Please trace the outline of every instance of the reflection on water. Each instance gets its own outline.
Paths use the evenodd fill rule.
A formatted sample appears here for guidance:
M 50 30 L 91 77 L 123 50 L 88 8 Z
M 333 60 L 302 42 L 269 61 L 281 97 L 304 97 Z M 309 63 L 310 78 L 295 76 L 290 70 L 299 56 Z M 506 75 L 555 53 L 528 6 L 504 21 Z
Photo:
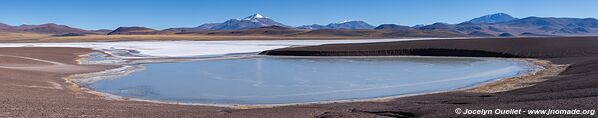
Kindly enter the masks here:
M 512 76 L 530 69 L 522 61 L 495 59 L 449 58 L 405 57 L 355 58 L 293 58 L 271 57 L 255 58 L 171 63 L 145 64 L 146 69 L 118 79 L 96 81 L 91 86 L 96 90 L 122 96 L 145 99 L 191 103 L 218 104 L 273 104 L 311 102 L 335 100 L 368 98 L 401 95 L 405 94 L 430 92 L 456 89 L 499 78 Z

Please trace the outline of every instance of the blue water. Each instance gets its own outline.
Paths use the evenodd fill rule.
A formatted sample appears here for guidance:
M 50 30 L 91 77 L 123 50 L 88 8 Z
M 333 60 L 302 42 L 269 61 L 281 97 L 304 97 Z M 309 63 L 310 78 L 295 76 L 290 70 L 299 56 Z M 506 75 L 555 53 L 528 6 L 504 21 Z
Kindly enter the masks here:
M 447 58 L 411 57 L 384 57 L 362 58 L 296 58 L 274 57 L 260 57 L 254 58 L 170 63 L 144 64 L 145 70 L 133 73 L 122 78 L 96 81 L 89 86 L 99 91 L 126 97 L 173 102 L 209 104 L 273 104 L 296 103 L 371 98 L 450 90 L 466 87 L 500 78 L 510 77 L 530 70 L 526 62 L 501 59 Z

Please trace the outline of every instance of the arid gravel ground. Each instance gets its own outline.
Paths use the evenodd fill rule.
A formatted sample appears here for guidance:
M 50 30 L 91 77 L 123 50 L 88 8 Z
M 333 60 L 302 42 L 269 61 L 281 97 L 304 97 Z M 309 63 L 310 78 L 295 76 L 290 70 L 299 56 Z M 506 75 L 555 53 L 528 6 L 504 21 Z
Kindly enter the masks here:
M 100 71 L 114 66 L 97 66 L 75 65 L 75 60 L 78 54 L 89 53 L 91 49 L 69 48 L 0 48 L 0 59 L 0 70 L 0 117 L 197 117 L 210 114 L 217 114 L 222 113 L 223 108 L 192 106 L 169 105 L 126 101 L 110 101 L 94 95 L 85 93 L 72 91 L 66 87 L 69 86 L 63 78 L 70 74 Z M 26 57 L 66 64 L 69 69 L 63 69 L 55 71 L 61 67 L 48 67 L 48 64 L 42 64 L 38 61 L 28 59 L 14 60 L 19 57 Z M 39 70 L 29 70 L 29 68 L 12 68 L 25 66 L 32 67 L 47 67 Z M 17 63 L 21 65 L 6 65 Z
M 35 117 L 139 117 L 143 118 L 150 117 L 237 117 L 241 118 L 254 117 L 295 117 L 299 118 L 308 117 L 314 117 L 332 111 L 345 111 L 345 108 L 341 108 L 321 106 L 293 106 L 272 108 L 254 109 L 238 109 L 204 106 L 174 105 L 132 101 L 108 100 L 102 97 L 85 92 L 69 90 L 70 84 L 65 81 L 64 77 L 74 74 L 95 72 L 118 67 L 116 66 L 94 65 L 77 65 L 75 60 L 79 57 L 77 55 L 93 52 L 89 49 L 75 48 L 57 48 L 21 47 L 19 48 L 0 48 L 0 117 L 22 117 L 26 118 Z M 367 117 L 380 117 L 376 115 L 364 113 L 352 113 L 353 115 Z
M 347 109 L 380 115 L 393 116 L 439 117 L 597 117 L 586 115 L 486 115 L 459 115 L 454 112 L 455 108 L 468 109 L 516 109 L 531 110 L 554 109 L 565 109 L 594 110 L 598 109 L 598 71 L 598 37 L 560 37 L 538 38 L 500 38 L 478 39 L 444 40 L 432 40 L 378 43 L 350 44 L 335 44 L 316 46 L 285 48 L 262 52 L 261 54 L 274 55 L 317 56 L 360 56 L 403 55 L 436 56 L 484 57 L 527 58 L 533 58 L 550 61 L 555 64 L 562 65 L 569 65 L 564 71 L 555 76 L 542 78 L 546 81 L 534 83 L 534 86 L 509 91 L 494 93 L 480 93 L 459 91 L 399 98 L 391 101 L 379 103 L 348 103 L 347 106 L 360 106 Z M 331 112 L 330 115 L 343 116 L 351 116 L 351 114 Z
M 474 115 L 459 115 L 454 113 L 455 108 L 470 109 L 598 109 L 598 70 L 598 45 L 598 38 L 546 38 L 512 39 L 448 40 L 418 41 L 340 45 L 328 45 L 268 51 L 262 54 L 293 55 L 299 55 L 314 54 L 322 56 L 331 55 L 364 55 L 385 54 L 408 55 L 449 56 L 490 56 L 535 58 L 551 61 L 556 64 L 566 64 L 571 65 L 559 75 L 543 78 L 547 80 L 528 87 L 504 92 L 486 93 L 460 91 L 414 96 L 382 101 L 287 106 L 270 108 L 238 109 L 202 106 L 172 105 L 142 102 L 109 100 L 89 93 L 74 91 L 67 88 L 69 84 L 62 78 L 72 74 L 94 72 L 116 67 L 114 66 L 88 65 L 76 65 L 77 54 L 91 53 L 91 49 L 71 48 L 0 48 L 0 74 L 0 117 L 244 117 L 382 117 L 546 117 L 546 115 L 488 115 L 484 116 Z M 434 49 L 438 52 L 463 52 L 458 55 L 447 55 L 448 53 L 436 53 L 428 52 L 422 49 Z M 415 49 L 414 53 L 401 49 Z M 553 115 L 551 117 L 573 117 Z

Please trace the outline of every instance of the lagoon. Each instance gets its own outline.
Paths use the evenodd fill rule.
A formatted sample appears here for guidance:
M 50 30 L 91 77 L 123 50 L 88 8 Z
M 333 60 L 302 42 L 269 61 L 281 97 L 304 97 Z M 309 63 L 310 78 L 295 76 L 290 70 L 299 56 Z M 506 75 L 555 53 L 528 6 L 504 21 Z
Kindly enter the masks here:
M 202 104 L 245 105 L 283 104 L 318 102 L 344 100 L 364 99 L 426 93 L 453 90 L 472 86 L 502 78 L 511 77 L 528 72 L 532 69 L 528 62 L 519 60 L 490 58 L 460 58 L 438 57 L 279 57 L 262 56 L 249 58 L 200 61 L 188 62 L 162 63 L 142 64 L 146 69 L 115 79 L 105 79 L 93 82 L 88 86 L 95 90 L 124 97 L 167 102 Z

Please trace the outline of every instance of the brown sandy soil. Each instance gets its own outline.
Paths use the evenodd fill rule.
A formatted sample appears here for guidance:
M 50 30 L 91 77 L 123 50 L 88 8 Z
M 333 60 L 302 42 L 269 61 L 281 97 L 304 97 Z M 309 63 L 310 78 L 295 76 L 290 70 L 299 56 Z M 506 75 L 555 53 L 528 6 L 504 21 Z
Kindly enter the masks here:
M 0 32 L 0 41 L 5 42 L 17 41 L 21 41 L 34 39 L 38 39 L 47 38 L 51 36 L 48 34 L 39 34 L 35 33 L 15 32 Z
M 51 63 L 43 62 L 29 59 L 25 59 L 18 56 L 0 55 L 0 65 L 6 66 L 7 65 L 52 65 Z
M 538 72 L 533 72 L 526 74 L 522 76 L 507 78 L 502 79 L 489 83 L 466 90 L 466 92 L 483 93 L 495 93 L 508 91 L 523 88 L 532 86 L 539 82 L 546 81 L 548 77 L 556 76 L 563 71 L 567 69 L 568 65 L 560 65 L 552 64 L 550 61 L 533 59 L 527 59 L 527 60 L 541 67 L 543 69 L 536 71 Z
M 0 48 L 0 54 L 14 56 L 38 59 L 37 61 L 48 61 L 56 65 L 41 64 L 27 60 L 19 63 L 33 62 L 26 67 L 37 67 L 39 68 L 27 68 L 0 67 L 0 117 L 106 117 L 197 117 L 210 114 L 218 114 L 222 113 L 223 108 L 195 106 L 167 105 L 141 102 L 117 101 L 110 101 L 94 95 L 85 93 L 72 91 L 65 88 L 70 85 L 62 78 L 71 74 L 99 71 L 116 67 L 114 66 L 84 65 L 75 65 L 75 60 L 78 54 L 90 53 L 91 49 L 71 48 Z M 15 60 L 11 58 L 0 57 L 0 65 L 5 64 L 6 60 Z

